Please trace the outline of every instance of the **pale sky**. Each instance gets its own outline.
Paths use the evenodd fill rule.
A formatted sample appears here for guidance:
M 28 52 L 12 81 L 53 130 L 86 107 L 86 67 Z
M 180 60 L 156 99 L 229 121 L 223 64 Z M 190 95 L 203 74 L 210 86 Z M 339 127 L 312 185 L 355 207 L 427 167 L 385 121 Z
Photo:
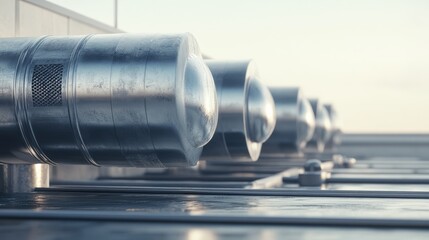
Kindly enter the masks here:
M 262 79 L 269 86 L 301 86 L 308 97 L 318 97 L 325 102 L 333 103 L 337 108 L 346 132 L 429 132 L 429 40 L 429 0 L 362 0 L 356 1 L 334 0 L 242 0 L 216 0 L 212 1 L 196 0 L 119 0 L 119 28 L 128 32 L 155 32 L 159 33 L 190 32 L 196 37 L 203 52 L 211 57 L 219 59 L 255 59 Z M 57 3 L 74 4 L 76 10 L 105 22 L 113 23 L 113 1 L 93 0 L 52 0 Z

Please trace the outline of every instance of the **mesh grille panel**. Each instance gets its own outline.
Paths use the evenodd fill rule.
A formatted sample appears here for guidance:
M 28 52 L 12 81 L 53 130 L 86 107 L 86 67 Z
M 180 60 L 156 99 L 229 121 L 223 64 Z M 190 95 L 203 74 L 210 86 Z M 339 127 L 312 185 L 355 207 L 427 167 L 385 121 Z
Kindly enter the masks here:
M 43 65 L 35 65 L 33 70 L 32 83 L 32 93 L 33 105 L 34 107 L 57 106 L 62 106 L 62 86 L 63 64 L 45 64 Z

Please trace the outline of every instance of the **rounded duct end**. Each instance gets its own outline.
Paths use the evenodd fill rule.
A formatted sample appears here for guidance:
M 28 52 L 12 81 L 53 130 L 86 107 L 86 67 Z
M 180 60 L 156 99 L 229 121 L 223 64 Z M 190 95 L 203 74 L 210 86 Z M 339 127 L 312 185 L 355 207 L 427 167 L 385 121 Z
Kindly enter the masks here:
M 258 159 L 260 152 L 262 143 L 270 136 L 274 128 L 276 122 L 274 103 L 271 95 L 267 88 L 261 83 L 255 66 L 252 61 L 230 61 L 208 60 L 206 62 L 213 75 L 216 87 L 219 104 L 219 122 L 214 137 L 204 148 L 202 159 L 212 161 L 229 159 L 233 161 L 253 161 Z
M 266 141 L 271 135 L 273 131 L 276 124 L 276 117 L 275 106 L 273 98 L 267 87 L 262 84 L 261 82 L 256 79 L 250 79 L 249 83 L 249 87 L 247 97 L 247 114 L 248 124 L 247 126 L 249 139 L 253 142 L 262 143 Z
M 310 99 L 310 103 L 314 114 L 315 115 L 316 125 L 314 134 L 310 142 L 309 146 L 314 148 L 319 152 L 323 152 L 325 145 L 328 141 L 331 135 L 331 123 L 329 115 L 327 110 L 321 103 L 318 99 Z
M 310 103 L 308 99 L 303 97 L 300 102 L 299 105 L 299 112 L 297 124 L 298 138 L 297 144 L 299 151 L 303 150 L 305 147 L 308 141 L 310 141 L 314 134 L 315 128 L 315 116 L 312 110 L 311 104 Z
M 159 144 L 162 148 L 155 147 L 158 156 L 165 166 L 171 167 L 192 166 L 196 164 L 200 158 L 203 147 L 208 143 L 213 136 L 218 122 L 218 103 L 214 81 L 211 73 L 203 59 L 198 45 L 194 37 L 190 34 L 184 34 L 182 36 L 175 66 L 170 66 L 175 68 L 176 80 L 170 85 L 163 86 L 165 90 L 160 89 L 164 99 L 156 99 L 160 106 L 154 106 L 154 111 L 158 111 L 163 113 L 163 118 L 153 119 L 159 122 L 153 121 L 154 126 L 164 121 L 169 121 L 171 125 L 176 127 L 161 133 L 166 136 L 164 140 L 159 138 L 160 133 L 151 134 L 155 144 Z M 170 104 L 168 100 L 170 94 L 175 100 L 171 102 L 176 107 L 177 119 L 174 119 L 174 109 L 172 105 L 167 108 L 163 108 L 164 105 Z M 175 90 L 171 92 L 172 87 Z
M 216 129 L 218 118 L 218 108 L 216 90 L 212 76 L 208 68 L 205 64 L 201 57 L 194 55 L 190 55 L 186 64 L 184 80 L 185 78 L 185 94 L 184 94 L 186 110 L 186 131 L 189 142 L 195 147 L 201 147 L 208 143 L 208 142 L 212 137 Z
M 340 144 L 341 142 L 341 131 L 342 133 L 341 127 L 342 129 L 340 118 L 339 120 L 338 114 L 335 107 L 331 104 L 326 104 L 323 106 L 325 106 L 328 112 L 331 122 L 332 127 L 332 131 L 331 136 L 328 142 L 327 147 L 332 148 Z
M 299 88 L 277 88 L 270 88 L 275 104 L 276 116 L 276 126 L 270 138 L 263 144 L 261 156 L 265 158 L 283 157 L 301 152 L 312 135 L 315 127 L 314 115 L 308 102 Z

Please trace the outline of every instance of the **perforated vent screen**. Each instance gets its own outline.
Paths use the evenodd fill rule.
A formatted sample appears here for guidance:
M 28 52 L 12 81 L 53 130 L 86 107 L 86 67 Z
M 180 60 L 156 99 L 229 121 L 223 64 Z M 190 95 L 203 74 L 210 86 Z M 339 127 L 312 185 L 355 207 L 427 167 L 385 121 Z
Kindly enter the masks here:
M 35 107 L 58 106 L 62 105 L 62 86 L 63 64 L 45 64 L 43 65 L 35 65 L 33 70 L 32 83 L 32 92 L 33 106 Z

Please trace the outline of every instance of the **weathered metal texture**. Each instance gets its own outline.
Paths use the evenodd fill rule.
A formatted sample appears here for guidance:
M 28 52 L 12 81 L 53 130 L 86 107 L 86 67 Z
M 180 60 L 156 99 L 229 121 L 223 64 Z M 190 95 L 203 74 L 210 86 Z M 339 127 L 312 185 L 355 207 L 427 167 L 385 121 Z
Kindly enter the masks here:
M 88 164 L 104 166 L 163 167 L 195 165 L 199 158 L 203 147 L 211 138 L 216 127 L 218 112 L 215 88 L 211 73 L 204 62 L 195 39 L 190 34 L 172 35 L 111 34 L 67 37 L 55 36 L 36 38 L 18 38 L 0 39 L 0 87 L 2 91 L 0 98 L 0 162 L 13 163 L 45 163 Z
M 260 154 L 262 143 L 266 141 L 271 135 L 276 124 L 276 111 L 273 99 L 267 87 L 261 83 L 254 61 L 231 61 L 207 60 L 206 62 L 214 77 L 219 104 L 219 122 L 214 137 L 204 148 L 202 156 L 202 160 L 214 161 L 218 160 L 241 161 L 253 161 L 257 160 Z

